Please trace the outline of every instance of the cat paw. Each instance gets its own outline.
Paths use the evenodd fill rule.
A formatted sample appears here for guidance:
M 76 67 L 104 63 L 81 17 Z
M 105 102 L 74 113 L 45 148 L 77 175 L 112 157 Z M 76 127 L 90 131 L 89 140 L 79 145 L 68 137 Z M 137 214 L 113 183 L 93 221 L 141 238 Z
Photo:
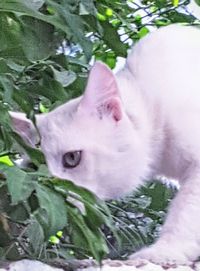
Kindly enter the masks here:
M 129 259 L 134 260 L 139 260 L 137 259 L 143 260 L 147 260 L 150 262 L 160 265 L 164 267 L 175 267 L 179 265 L 187 265 L 189 266 L 193 264 L 184 254 L 185 253 L 178 252 L 181 251 L 175 248 L 174 248 L 155 246 L 157 245 L 153 246 L 142 249 L 139 251 L 133 254 L 129 257 Z

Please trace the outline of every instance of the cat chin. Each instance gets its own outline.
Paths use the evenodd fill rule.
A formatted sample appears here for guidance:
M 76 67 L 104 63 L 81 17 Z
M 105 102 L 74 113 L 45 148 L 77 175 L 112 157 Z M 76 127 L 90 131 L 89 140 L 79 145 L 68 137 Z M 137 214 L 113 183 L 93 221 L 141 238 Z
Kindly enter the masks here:
M 119 200 L 129 195 L 135 191 L 142 185 L 144 184 L 144 181 L 141 180 L 136 183 L 126 182 L 128 183 L 123 182 L 123 187 L 118 187 L 109 185 L 109 188 L 108 186 L 104 186 L 99 188 L 95 191 L 90 190 L 100 198 L 104 200 Z

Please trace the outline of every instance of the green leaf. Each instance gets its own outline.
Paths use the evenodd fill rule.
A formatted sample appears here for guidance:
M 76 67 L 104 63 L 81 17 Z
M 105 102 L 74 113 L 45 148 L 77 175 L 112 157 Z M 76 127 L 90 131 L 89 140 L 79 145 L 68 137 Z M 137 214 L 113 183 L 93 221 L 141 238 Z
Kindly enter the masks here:
M 19 221 L 23 222 L 29 219 L 30 217 L 29 208 L 28 210 L 27 205 L 25 201 L 21 202 L 16 205 L 11 206 L 10 204 L 7 212 L 10 218 L 14 221 Z
M 7 65 L 12 71 L 20 73 L 23 72 L 23 71 L 25 67 L 25 66 L 20 65 L 16 63 L 10 59 L 9 58 L 6 62 Z
M 55 48 L 54 35 L 54 31 L 53 33 L 54 28 L 53 26 L 40 20 L 33 18 L 25 16 L 23 16 L 22 19 L 22 29 L 21 33 L 22 47 L 24 52 L 26 56 L 29 61 L 36 61 L 48 58 Z
M 87 201 L 89 203 L 93 204 L 97 202 L 98 200 L 98 199 L 93 193 L 86 189 L 82 187 L 76 186 L 73 182 L 59 179 L 54 178 L 49 180 L 49 182 L 50 182 L 54 185 L 55 189 L 57 187 L 64 190 L 66 192 L 70 191 L 76 194 L 81 196 L 82 199 Z
M 31 176 L 30 176 L 24 171 L 23 171 L 17 167 L 13 166 L 13 167 L 6 166 L 2 164 L 0 164 L 0 170 L 6 177 L 6 182 L 8 187 L 8 191 L 11 197 L 11 200 L 12 204 L 17 204 L 18 202 L 26 200 L 28 198 L 35 188 L 35 184 L 32 180 Z
M 7 128 L 10 128 L 11 127 L 10 116 L 8 112 L 8 108 L 5 104 L 0 101 L 0 121 L 1 125 L 2 125 Z
M 64 87 L 66 87 L 73 83 L 76 79 L 77 77 L 75 73 L 71 71 L 59 71 L 57 70 L 53 67 L 50 68 L 52 69 L 54 74 L 54 78 Z
M 199 7 L 200 5 L 200 0 L 195 0 L 195 2 Z
M 6 73 L 10 73 L 11 71 L 11 70 L 7 64 L 5 59 L 1 58 L 0 59 L 0 74 Z
M 166 0 L 155 0 L 155 3 L 156 7 L 160 8 L 164 8 L 168 3 L 168 1 Z
M 60 240 L 57 236 L 53 235 L 51 237 L 50 235 L 49 242 L 52 243 L 54 245 L 61 243 L 60 242 Z
M 107 20 L 106 16 L 98 12 L 97 14 L 96 14 L 99 21 L 103 21 L 102 22 Z
M 48 113 L 49 112 L 48 108 L 46 108 L 41 102 L 39 105 L 39 109 L 41 113 Z
M 29 115 L 33 110 L 34 105 L 34 101 L 33 97 L 30 92 L 26 91 L 28 90 L 19 89 L 15 89 L 13 93 L 12 99 L 18 104 L 22 111 Z
M 96 60 L 99 60 L 105 63 L 112 69 L 115 67 L 116 63 L 116 56 L 114 52 L 113 51 L 103 52 L 99 52 L 99 51 L 95 53 L 95 56 Z
M 94 229 L 93 227 L 92 231 L 88 226 L 84 220 L 84 217 L 80 215 L 81 214 L 77 212 L 77 210 L 73 208 L 69 208 L 69 215 L 71 219 L 71 223 L 72 223 L 74 229 L 73 233 L 73 237 L 75 244 L 79 247 L 86 249 L 90 249 L 90 251 L 94 257 L 99 263 L 108 252 L 108 248 L 102 233 L 101 232 L 99 228 Z
M 5 155 L 6 152 L 9 152 L 13 143 L 13 138 L 12 138 L 10 133 L 11 129 L 11 125 L 10 116 L 8 113 L 8 108 L 6 104 L 3 104 L 0 100 L 0 125 L 1 123 L 0 132 L 0 154 L 1 156 Z
M 81 15 L 85 15 L 92 14 L 94 17 L 96 14 L 96 8 L 93 1 L 89 0 L 82 0 L 79 5 L 79 14 Z
M 10 159 L 8 155 L 4 156 L 1 156 L 0 159 L 0 163 L 6 164 L 8 166 L 13 166 L 14 165 L 12 161 Z
M 120 39 L 116 29 L 113 26 L 113 25 L 106 21 L 102 21 L 100 22 L 103 29 L 103 37 L 102 37 L 105 42 L 116 54 L 118 56 L 126 57 L 127 55 L 127 48 L 126 46 Z
M 39 8 L 43 5 L 44 1 L 45 0 L 38 0 L 34 1 L 30 0 L 3 0 L 0 4 L 0 11 L 13 11 L 21 13 L 34 14 L 34 12 L 37 12 Z
M 46 239 L 48 239 L 50 235 L 55 235 L 58 231 L 63 229 L 66 226 L 67 222 L 67 210 L 65 200 L 63 196 L 49 188 L 48 187 L 41 184 L 38 184 L 36 188 L 36 196 L 37 196 L 40 207 L 40 208 L 35 214 L 35 216 L 38 221 L 42 227 L 45 234 Z
M 146 196 L 145 197 L 144 200 L 146 199 L 149 203 L 149 209 L 153 210 L 154 211 L 161 211 L 167 208 L 170 199 L 173 198 L 177 190 L 175 186 L 174 188 L 170 186 L 168 186 L 168 187 L 164 184 L 160 182 L 153 182 L 146 186 L 143 187 L 142 186 L 140 194 L 141 193 Z
M 42 95 L 47 98 L 52 102 L 61 101 L 63 102 L 68 100 L 68 95 L 61 83 L 56 80 L 53 79 L 45 74 L 43 74 L 43 78 L 41 81 L 39 87 L 37 84 L 34 89 L 37 94 Z
M 117 240 L 118 236 L 113 226 L 113 221 L 110 213 L 105 203 L 99 199 L 93 194 L 89 191 L 81 187 L 76 186 L 72 182 L 64 180 L 52 179 L 51 183 L 55 186 L 56 190 L 63 189 L 66 194 L 70 191 L 74 193 L 69 195 L 73 198 L 83 203 L 85 208 L 85 214 L 81 215 L 77 209 L 71 208 L 68 207 L 69 216 L 71 217 L 70 221 L 73 225 L 74 231 L 73 239 L 76 245 L 86 249 L 89 246 L 91 252 L 97 261 L 100 261 L 102 258 L 108 251 L 104 236 L 100 230 L 102 225 L 105 224 L 109 227 Z
M 8 50 L 6 49 L 20 47 L 19 32 L 17 31 L 19 26 L 8 14 L 2 14 L 1 12 L 0 21 L 0 52 L 3 51 Z M 1 2 L 0 4 L 1 6 Z
M 141 38 L 142 38 L 149 33 L 149 29 L 146 27 L 142 27 L 139 31 L 138 34 L 140 39 Z
M 173 0 L 173 6 L 176 7 L 179 5 L 179 0 Z
M 8 103 L 12 103 L 12 97 L 14 89 L 13 79 L 10 74 L 8 75 L 0 74 L 0 87 L 1 85 L 4 91 L 3 92 L 3 98 L 4 102 Z
M 38 222 L 38 221 L 33 218 L 29 221 L 31 221 L 27 228 L 26 234 L 28 235 L 28 238 L 32 248 L 33 248 L 34 253 L 40 254 L 41 248 L 44 242 L 44 235 L 43 228 L 41 226 Z
M 106 9 L 105 13 L 107 17 L 112 17 L 113 15 L 113 10 L 110 8 L 106 8 Z
M 22 49 L 22 42 L 20 38 L 20 25 L 18 19 L 12 14 L 7 13 L 5 12 L 1 12 L 1 7 L 0 9 L 1 14 L 0 19 L 0 57 L 4 58 L 5 59 L 9 59 L 12 61 L 16 61 L 19 63 L 23 63 L 23 64 L 27 63 L 27 62 Z M 1 5 L 3 3 L 0 3 L 0 7 Z
M 17 143 L 21 145 L 31 159 L 34 164 L 38 166 L 40 166 L 40 164 L 44 164 L 45 162 L 44 154 L 38 149 L 36 148 L 31 147 L 31 146 L 26 144 L 22 138 L 21 139 L 20 135 L 15 132 L 13 132 L 11 133 L 13 138 L 15 139 Z
M 20 64 L 24 65 L 28 64 L 28 62 L 25 56 L 21 46 L 15 46 L 17 47 L 10 48 L 6 49 L 8 50 L 0 51 L 0 57 L 2 57 L 8 59 L 13 59 L 11 60 L 15 61 Z
M 98 197 L 88 190 L 82 187 L 76 186 L 73 182 L 64 180 L 56 179 L 54 178 L 49 180 L 54 186 L 56 190 L 61 191 L 58 189 L 62 189 L 66 195 L 69 191 L 73 192 L 72 196 L 70 193 L 70 197 L 74 198 L 79 201 L 83 203 L 85 207 L 87 217 L 92 221 L 90 222 L 96 221 L 96 227 L 100 226 L 104 223 L 108 225 L 110 227 L 112 227 L 112 223 L 113 223 L 110 212 L 107 206 L 104 201 L 98 198 Z M 78 195 L 77 197 L 75 196 Z
M 179 12 L 175 10 L 171 11 L 169 14 L 168 12 L 167 19 L 168 17 L 171 21 L 171 23 L 192 23 L 197 19 L 192 15 L 190 15 Z

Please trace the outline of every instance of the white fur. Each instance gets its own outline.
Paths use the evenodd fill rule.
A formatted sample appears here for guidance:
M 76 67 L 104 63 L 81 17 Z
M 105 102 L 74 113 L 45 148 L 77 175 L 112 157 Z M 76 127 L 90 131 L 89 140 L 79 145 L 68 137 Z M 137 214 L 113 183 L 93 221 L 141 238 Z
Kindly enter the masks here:
M 136 253 L 133 257 L 145 258 L 158 263 L 187 263 L 196 259 L 200 253 L 200 221 L 198 217 L 200 210 L 200 172 L 199 168 L 200 158 L 200 31 L 196 28 L 173 25 L 158 30 L 139 41 L 128 57 L 125 67 L 114 76 L 106 66 L 100 63 L 96 63 L 90 74 L 88 83 L 84 96 L 65 104 L 47 115 L 37 117 L 37 121 L 42 140 L 41 146 L 52 174 L 64 179 L 68 179 L 95 192 L 99 196 L 105 198 L 114 197 L 127 192 L 141 184 L 143 180 L 157 175 L 161 175 L 178 179 L 181 185 L 178 195 L 171 205 L 167 219 L 163 227 L 160 238 L 155 244 Z M 83 156 L 80 165 L 72 169 L 63 168 L 61 160 L 63 154 L 74 150 L 83 150 Z

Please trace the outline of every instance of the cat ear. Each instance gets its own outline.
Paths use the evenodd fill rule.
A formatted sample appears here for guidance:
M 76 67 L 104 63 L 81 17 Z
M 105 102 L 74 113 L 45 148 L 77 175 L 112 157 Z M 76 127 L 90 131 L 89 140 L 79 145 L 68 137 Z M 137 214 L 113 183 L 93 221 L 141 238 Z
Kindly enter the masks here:
M 37 132 L 35 127 L 31 121 L 31 120 L 28 119 L 24 113 L 14 112 L 9 112 L 10 115 L 13 128 L 13 130 L 17 133 L 23 138 L 26 143 L 34 147 L 39 141 L 39 136 Z
M 79 106 L 81 109 L 88 110 L 96 111 L 100 119 L 105 115 L 111 115 L 114 120 L 117 121 L 121 120 L 122 116 L 121 100 L 116 80 L 114 75 L 112 71 L 104 64 L 100 62 L 96 62 L 90 72 L 88 81 L 85 92 Z

